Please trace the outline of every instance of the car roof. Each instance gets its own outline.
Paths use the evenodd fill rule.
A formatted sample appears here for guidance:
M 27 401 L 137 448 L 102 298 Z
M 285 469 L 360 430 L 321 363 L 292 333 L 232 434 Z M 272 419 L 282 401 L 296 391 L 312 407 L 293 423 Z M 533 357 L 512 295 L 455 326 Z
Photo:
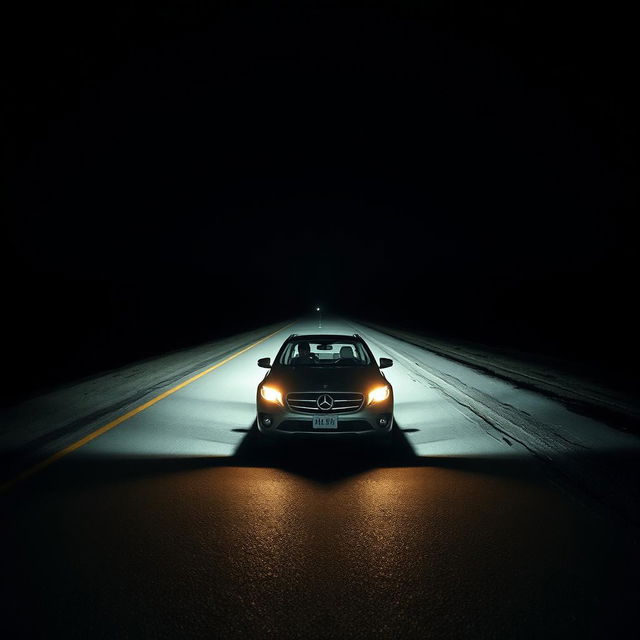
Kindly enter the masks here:
M 310 334 L 304 335 L 296 334 L 288 338 L 288 341 L 310 341 L 308 342 L 342 341 L 354 342 L 361 341 L 360 337 L 355 335 L 321 334 Z

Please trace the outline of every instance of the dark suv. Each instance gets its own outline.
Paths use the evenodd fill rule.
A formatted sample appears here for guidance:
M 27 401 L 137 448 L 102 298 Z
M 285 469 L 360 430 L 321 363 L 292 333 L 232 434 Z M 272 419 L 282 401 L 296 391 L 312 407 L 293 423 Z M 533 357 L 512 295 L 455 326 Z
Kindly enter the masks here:
M 366 342 L 358 335 L 299 335 L 293 334 L 283 343 L 272 365 L 269 358 L 258 359 L 258 366 L 269 369 L 257 391 L 257 424 L 261 434 L 314 434 L 323 435 L 348 434 L 368 434 L 389 439 L 393 424 L 393 389 L 380 370 L 393 365 L 392 359 L 381 358 L 378 366 Z

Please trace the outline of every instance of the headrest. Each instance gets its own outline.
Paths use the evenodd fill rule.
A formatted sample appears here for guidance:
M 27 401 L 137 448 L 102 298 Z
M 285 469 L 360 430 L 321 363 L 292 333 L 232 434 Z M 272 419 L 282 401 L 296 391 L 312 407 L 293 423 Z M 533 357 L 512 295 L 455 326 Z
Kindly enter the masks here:
M 354 358 L 354 354 L 353 350 L 351 346 L 344 346 L 340 348 L 340 358 L 347 358 L 352 359 Z

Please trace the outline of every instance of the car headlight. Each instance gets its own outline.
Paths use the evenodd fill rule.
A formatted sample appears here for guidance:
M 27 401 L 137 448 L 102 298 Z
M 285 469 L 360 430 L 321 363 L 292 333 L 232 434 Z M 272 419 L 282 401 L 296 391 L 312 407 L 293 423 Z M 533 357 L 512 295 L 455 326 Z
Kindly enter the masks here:
M 387 399 L 390 394 L 390 390 L 388 385 L 384 385 L 375 388 L 370 391 L 368 395 L 368 405 L 381 402 Z
M 272 387 L 266 386 L 262 386 L 260 389 L 260 393 L 262 397 L 268 402 L 284 406 L 282 395 L 280 391 Z

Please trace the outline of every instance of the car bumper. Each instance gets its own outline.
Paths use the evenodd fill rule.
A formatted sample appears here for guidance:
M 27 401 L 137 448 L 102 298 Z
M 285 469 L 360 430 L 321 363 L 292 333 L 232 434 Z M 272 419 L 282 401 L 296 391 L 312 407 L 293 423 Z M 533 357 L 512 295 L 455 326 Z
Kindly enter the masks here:
M 314 429 L 312 425 L 313 421 L 313 414 L 294 412 L 287 408 L 277 407 L 259 400 L 257 408 L 257 425 L 260 432 L 266 435 L 308 435 L 314 437 L 338 437 L 348 435 L 355 435 L 364 436 L 380 434 L 389 434 L 393 427 L 393 402 L 387 402 L 364 408 L 356 412 L 331 414 L 338 418 L 338 429 Z

